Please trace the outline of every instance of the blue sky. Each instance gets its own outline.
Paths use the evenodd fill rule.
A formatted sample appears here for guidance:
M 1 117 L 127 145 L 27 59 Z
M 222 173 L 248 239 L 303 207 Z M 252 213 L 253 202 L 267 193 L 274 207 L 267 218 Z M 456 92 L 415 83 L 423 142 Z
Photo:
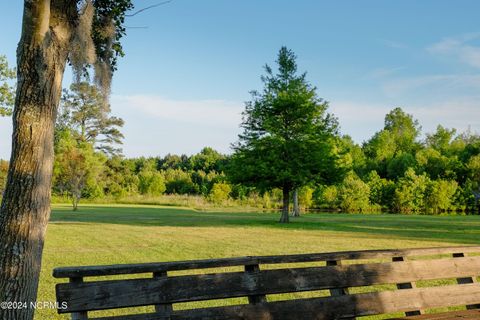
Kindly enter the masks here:
M 236 140 L 244 102 L 250 98 L 248 91 L 261 88 L 260 77 L 264 63 L 273 64 L 278 49 L 284 44 L 297 53 L 299 69 L 308 71 L 308 80 L 318 88 L 319 95 L 330 102 L 330 110 L 339 118 L 342 131 L 361 143 L 383 127 L 384 114 L 398 105 L 420 120 L 424 132 L 432 132 L 438 124 L 463 130 L 480 131 L 480 24 L 478 20 L 480 1 L 405 0 L 399 1 L 350 0 L 336 1 L 304 0 L 173 0 L 172 2 L 128 19 L 127 26 L 144 28 L 130 28 L 124 42 L 126 56 L 120 62 L 118 71 L 114 76 L 111 102 L 113 114 L 123 117 L 126 123 L 124 133 L 126 137 L 123 148 L 126 156 L 161 155 L 168 153 L 196 153 L 204 146 L 211 146 L 223 152 L 229 152 L 229 144 Z M 22 1 L 1 1 L 0 6 L 0 54 L 6 54 L 10 62 L 14 64 L 16 45 L 20 36 Z M 0 119 L 0 158 L 9 158 L 11 128 L 10 119 Z M 134 1 L 138 9 L 159 1 Z M 63 84 L 68 85 L 72 76 L 67 72 Z

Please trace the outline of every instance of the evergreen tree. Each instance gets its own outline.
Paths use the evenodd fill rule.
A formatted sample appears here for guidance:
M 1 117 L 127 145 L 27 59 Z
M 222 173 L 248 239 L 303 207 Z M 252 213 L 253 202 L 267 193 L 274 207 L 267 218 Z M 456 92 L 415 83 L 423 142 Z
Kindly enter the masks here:
M 233 182 L 246 184 L 264 190 L 279 188 L 283 190 L 283 208 L 280 222 L 289 222 L 288 215 L 291 191 L 314 181 L 326 181 L 336 176 L 335 167 L 335 159 L 333 147 L 333 138 L 337 130 L 337 120 L 327 113 L 328 103 L 317 96 L 316 89 L 306 81 L 306 74 L 297 74 L 296 57 L 292 51 L 283 46 L 279 52 L 277 62 L 279 71 L 275 73 L 269 66 L 265 66 L 266 75 L 260 77 L 265 86 L 262 92 L 252 91 L 252 100 L 246 103 L 242 124 L 243 134 L 239 135 L 239 141 L 233 145 L 234 152 L 229 170 L 230 176 Z
M 121 118 L 115 117 L 110 115 L 110 107 L 103 93 L 97 87 L 86 82 L 80 82 L 71 84 L 70 90 L 65 90 L 61 100 L 59 113 L 56 126 L 57 130 L 66 129 L 73 131 L 80 142 L 88 142 L 94 144 L 95 148 L 107 154 L 118 154 L 122 150 L 114 146 L 122 143 L 123 135 L 119 129 L 123 126 L 124 122 Z

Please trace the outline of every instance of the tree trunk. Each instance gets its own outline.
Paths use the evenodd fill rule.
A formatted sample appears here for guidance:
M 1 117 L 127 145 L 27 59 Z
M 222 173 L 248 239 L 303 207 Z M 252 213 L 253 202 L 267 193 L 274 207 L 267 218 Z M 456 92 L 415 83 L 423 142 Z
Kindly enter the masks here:
M 78 205 L 79 197 L 78 199 L 76 195 L 73 195 L 72 197 L 72 201 L 73 211 L 77 211 L 78 209 Z
M 290 200 L 289 202 L 290 192 L 290 188 L 288 187 L 283 187 L 283 204 L 281 216 L 279 223 L 288 223 L 289 221 L 289 206 Z
M 61 84 L 68 52 L 68 45 L 71 35 L 70 21 L 64 16 L 76 10 L 75 1 L 35 0 L 25 0 L 22 34 L 17 51 L 17 88 L 15 106 L 13 117 L 12 151 L 5 192 L 0 210 L 0 302 L 25 302 L 29 304 L 36 301 L 37 291 L 45 233 L 50 211 L 50 195 L 53 158 L 53 138 L 55 119 L 61 92 Z M 0 319 L 33 319 L 34 309 L 29 307 L 21 310 L 0 309 Z
M 298 199 L 298 188 L 295 188 L 293 192 L 293 212 L 292 216 L 297 217 L 301 216 L 300 215 L 300 211 Z

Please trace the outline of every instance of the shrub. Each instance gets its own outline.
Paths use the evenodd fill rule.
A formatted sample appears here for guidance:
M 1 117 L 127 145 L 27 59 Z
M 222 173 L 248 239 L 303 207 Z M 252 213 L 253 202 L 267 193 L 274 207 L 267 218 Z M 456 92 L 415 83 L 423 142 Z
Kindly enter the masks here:
M 155 171 L 142 171 L 139 176 L 139 190 L 141 194 L 146 195 L 160 195 L 164 193 L 166 189 L 165 183 L 163 175 L 159 172 Z
M 454 197 L 457 191 L 458 185 L 456 181 L 444 180 L 438 180 L 430 182 L 427 188 L 426 196 L 425 200 L 426 204 L 425 212 L 428 213 L 438 214 L 442 211 L 446 211 L 454 209 L 453 203 L 454 201 Z
M 224 202 L 229 199 L 230 191 L 231 193 L 232 189 L 230 185 L 226 183 L 222 183 L 218 182 L 220 183 L 215 183 L 212 188 L 209 195 L 209 200 L 214 203 L 218 204 L 222 204 Z
M 414 170 L 410 167 L 405 174 L 405 176 L 399 179 L 395 193 L 395 197 L 394 202 L 396 210 L 403 213 L 419 212 L 425 209 L 425 196 L 428 184 L 430 183 L 430 179 L 426 175 L 425 173 L 421 175 L 416 175 Z
M 370 194 L 370 190 L 369 186 L 365 183 L 353 173 L 348 174 L 338 189 L 338 195 L 339 205 L 342 210 L 346 212 L 367 211 L 370 207 L 369 198 Z

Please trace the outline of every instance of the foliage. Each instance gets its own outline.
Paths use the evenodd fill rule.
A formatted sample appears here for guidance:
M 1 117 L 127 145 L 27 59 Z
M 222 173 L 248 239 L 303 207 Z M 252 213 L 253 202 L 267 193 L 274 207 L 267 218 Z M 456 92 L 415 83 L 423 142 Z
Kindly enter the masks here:
M 299 191 L 298 195 L 299 205 L 304 209 L 311 208 L 313 204 L 313 195 L 314 191 L 311 187 L 307 186 L 300 188 Z
M 393 202 L 395 190 L 395 183 L 391 180 L 386 179 L 380 177 L 376 171 L 371 171 L 366 177 L 365 181 L 369 187 L 370 190 L 369 199 L 371 205 L 377 205 L 390 211 L 393 207 Z
M 402 152 L 394 156 L 388 163 L 386 167 L 387 171 L 387 177 L 393 180 L 397 180 L 404 175 L 406 171 L 410 168 L 416 168 L 416 162 L 415 158 L 412 154 L 408 153 L 404 153 Z
M 478 208 L 478 201 L 476 197 L 480 196 L 480 145 L 478 137 L 472 134 L 460 134 L 456 136 L 444 139 L 445 143 L 435 142 L 430 137 L 412 153 L 401 151 L 388 160 L 377 161 L 367 155 L 361 147 L 346 136 L 333 138 L 332 152 L 335 156 L 336 176 L 341 177 L 345 171 L 350 170 L 349 176 L 340 181 L 331 181 L 318 184 L 313 179 L 309 185 L 299 188 L 299 203 L 303 209 L 328 209 L 366 212 L 382 210 L 392 212 L 437 214 L 463 212 L 474 213 Z M 103 163 L 95 188 L 91 187 L 82 192 L 82 198 L 91 199 L 105 196 L 105 201 L 111 198 L 130 203 L 149 201 L 153 203 L 163 203 L 156 200 L 161 194 L 202 198 L 214 205 L 212 194 L 216 194 L 218 190 L 212 191 L 215 184 L 222 185 L 231 180 L 231 171 L 223 172 L 223 168 L 231 168 L 231 157 L 221 154 L 210 148 L 204 148 L 198 153 L 190 156 L 169 154 L 163 157 L 125 159 L 116 155 L 109 158 Z M 241 206 L 268 209 L 282 208 L 282 193 L 281 188 L 274 188 L 270 190 L 249 184 L 229 184 L 229 201 L 218 201 L 223 206 Z M 366 171 L 371 167 L 382 167 L 386 168 L 383 176 L 375 170 Z M 55 195 L 61 196 L 63 191 L 56 183 L 53 190 Z M 242 173 L 244 168 L 238 167 L 238 174 Z M 2 178 L 2 173 L 0 169 L 0 183 Z
M 223 168 L 224 161 L 226 157 L 215 150 L 209 147 L 205 147 L 199 152 L 201 153 L 196 154 L 189 158 L 189 169 L 196 171 L 201 170 L 208 174 L 213 171 L 218 172 L 222 172 Z
M 424 212 L 435 214 L 448 211 L 454 208 L 453 204 L 455 199 L 454 198 L 458 189 L 458 185 L 456 181 L 446 180 L 432 180 L 427 186 L 425 201 L 426 207 Z
M 431 183 L 430 179 L 425 174 L 417 175 L 413 169 L 409 168 L 406 172 L 404 177 L 399 179 L 395 193 L 395 197 L 394 201 L 396 210 L 403 213 L 420 212 L 426 208 L 426 200 L 425 198 L 428 185 Z
M 168 169 L 164 171 L 166 187 L 166 192 L 169 194 L 191 194 L 198 193 L 198 187 L 193 183 L 191 175 L 189 173 L 179 169 Z
M 105 157 L 101 154 L 95 152 L 93 146 L 87 142 L 77 142 L 69 130 L 62 132 L 55 149 L 56 154 L 54 166 L 53 183 L 55 189 L 61 194 L 66 193 L 71 198 L 74 210 L 77 210 L 79 200 L 84 196 L 94 198 L 103 194 L 103 187 L 100 185 L 101 181 L 100 176 L 102 173 Z
M 335 119 L 326 112 L 328 104 L 317 96 L 316 89 L 307 82 L 305 73 L 297 74 L 296 55 L 283 46 L 279 52 L 277 60 L 278 68 L 276 74 L 269 65 L 265 66 L 266 74 L 261 77 L 264 87 L 262 92 L 252 91 L 252 100 L 246 103 L 242 124 L 243 132 L 239 137 L 239 141 L 232 146 L 235 152 L 232 158 L 228 175 L 233 182 L 256 187 L 262 190 L 270 190 L 274 188 L 279 188 L 283 190 L 285 202 L 281 222 L 288 222 L 288 200 L 290 191 L 313 182 L 323 182 L 335 178 L 335 158 L 333 152 L 333 138 L 336 132 L 337 124 Z
M 11 83 L 16 77 L 16 73 L 15 69 L 10 68 L 7 60 L 4 55 L 0 55 L 0 116 L 8 116 L 12 114 L 12 109 L 14 104 L 15 96 L 15 86 Z
M 61 100 L 60 108 L 56 126 L 57 130 L 69 129 L 74 133 L 77 140 L 88 142 L 94 144 L 97 149 L 102 151 L 107 154 L 114 155 L 120 153 L 121 149 L 114 147 L 122 143 L 123 135 L 120 130 L 124 123 L 121 118 L 110 116 L 110 107 L 103 93 L 98 90 L 97 87 L 86 82 L 80 82 L 71 84 L 70 90 L 65 90 Z
M 375 133 L 373 137 L 363 145 L 364 152 L 369 160 L 369 170 L 376 170 L 381 177 L 397 178 L 402 176 L 406 167 L 412 166 L 412 156 L 421 147 L 417 139 L 420 133 L 420 127 L 417 120 L 413 119 L 412 115 L 407 114 L 400 108 L 395 108 L 385 116 L 385 124 L 383 130 Z M 395 157 L 396 159 L 389 169 L 388 165 Z
M 210 201 L 217 204 L 221 204 L 225 202 L 225 201 L 229 199 L 229 196 L 232 189 L 230 185 L 226 183 L 219 182 L 214 184 L 210 192 L 209 197 Z
M 160 172 L 147 170 L 142 170 L 139 175 L 139 179 L 138 188 L 140 193 L 144 195 L 150 195 L 154 196 L 163 194 L 166 191 L 165 180 L 163 176 Z
M 338 186 L 337 191 L 338 189 L 337 195 L 339 203 L 339 207 L 345 212 L 360 212 L 367 211 L 370 207 L 369 198 L 370 194 L 370 190 L 369 185 L 365 183 L 357 176 L 352 172 L 346 176 L 343 182 Z

